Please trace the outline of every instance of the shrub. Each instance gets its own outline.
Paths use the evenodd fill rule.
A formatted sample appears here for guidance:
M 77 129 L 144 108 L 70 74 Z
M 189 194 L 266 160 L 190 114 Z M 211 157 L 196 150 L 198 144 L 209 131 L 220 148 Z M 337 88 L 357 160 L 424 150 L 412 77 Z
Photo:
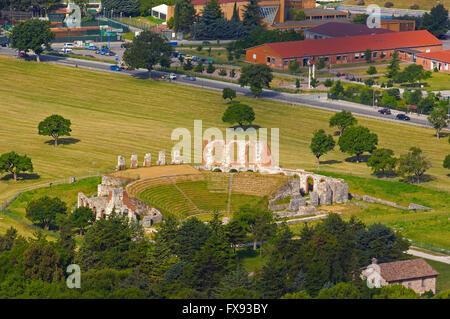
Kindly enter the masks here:
M 393 7 L 395 5 L 393 3 L 388 1 L 388 3 L 387 1 L 384 5 L 384 7 L 389 8 Z
M 221 76 L 227 76 L 227 74 L 226 70 L 222 69 L 221 69 L 218 74 Z
M 232 69 L 230 72 L 229 76 L 232 78 L 236 77 L 235 76 L 235 71 Z
M 235 173 L 239 172 L 235 169 L 230 169 L 229 173 L 230 172 L 231 173 Z
M 198 51 L 202 51 L 202 47 L 203 49 L 202 45 L 200 45 L 195 49 Z
M 438 72 L 439 71 L 437 67 L 436 66 L 433 70 L 434 72 Z
M 206 71 L 209 75 L 210 74 L 214 73 L 215 69 L 215 67 L 210 63 L 207 68 Z
M 218 168 L 216 168 L 212 171 L 215 172 L 222 172 L 222 170 Z

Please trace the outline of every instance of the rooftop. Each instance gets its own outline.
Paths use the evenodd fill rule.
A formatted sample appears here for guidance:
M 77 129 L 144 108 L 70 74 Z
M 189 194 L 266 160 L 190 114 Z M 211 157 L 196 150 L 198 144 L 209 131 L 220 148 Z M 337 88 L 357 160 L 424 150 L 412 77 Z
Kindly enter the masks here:
M 441 45 L 443 43 L 426 30 L 419 31 L 397 32 L 371 35 L 353 36 L 338 38 L 334 38 L 310 40 L 270 43 L 264 44 L 274 51 L 282 58 L 309 56 L 315 56 L 333 54 L 357 52 L 362 52 L 368 49 L 373 50 L 384 50 L 404 48 L 411 48 L 427 46 Z
M 243 2 L 247 2 L 250 0 L 219 0 L 217 1 L 221 4 L 226 3 Z M 204 5 L 209 0 L 193 0 L 190 2 L 194 5 Z
M 380 266 L 381 275 L 386 281 L 390 282 L 404 280 L 409 279 L 436 276 L 440 274 L 433 268 L 423 259 L 411 259 L 413 260 L 408 260 L 385 263 L 378 264 L 379 268 Z
M 271 27 L 288 27 L 295 26 L 313 26 L 313 27 L 324 24 L 329 23 L 329 21 L 323 20 L 288 20 L 283 23 L 275 24 Z M 337 21 L 337 22 L 350 24 L 350 20 L 349 20 L 345 18 L 339 18 L 332 21 Z
M 348 14 L 348 12 L 344 11 L 340 11 L 332 9 L 311 8 L 304 8 L 306 9 L 302 9 L 308 17 L 308 15 L 315 15 L 338 14 Z
M 447 63 L 450 63 L 450 50 L 446 50 L 445 51 L 441 51 L 425 53 L 416 54 L 419 56 L 425 58 L 436 60 Z
M 315 33 L 332 37 L 355 36 L 360 35 L 377 34 L 390 33 L 395 32 L 390 30 L 379 28 L 370 28 L 365 25 L 361 24 L 356 24 L 341 22 L 328 22 L 312 28 L 307 31 Z

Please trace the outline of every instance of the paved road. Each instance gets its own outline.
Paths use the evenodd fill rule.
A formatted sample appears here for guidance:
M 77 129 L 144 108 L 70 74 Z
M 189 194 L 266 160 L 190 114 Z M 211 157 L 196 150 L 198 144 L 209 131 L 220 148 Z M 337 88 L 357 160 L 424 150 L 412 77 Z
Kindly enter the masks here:
M 325 96 L 316 94 L 293 94 L 264 89 L 260 97 L 262 98 L 269 99 L 274 101 L 283 102 L 295 105 L 301 105 L 333 111 L 347 110 L 356 115 L 390 121 L 398 122 L 395 118 L 395 112 L 391 115 L 381 115 L 376 107 L 375 108 L 358 104 L 338 101 L 328 101 Z M 194 86 L 216 90 L 221 90 L 226 87 L 232 87 L 239 94 L 247 96 L 253 96 L 248 87 L 241 87 L 237 84 L 199 78 L 194 81 L 187 80 L 184 76 L 179 76 L 177 80 L 172 82 L 180 84 Z M 41 61 L 46 62 L 107 72 L 118 73 L 115 71 L 109 71 L 110 64 L 99 62 L 52 56 L 46 55 L 41 55 Z M 411 121 L 405 122 L 401 122 L 407 125 L 414 125 L 430 127 L 426 117 L 411 116 Z M 121 71 L 121 73 L 136 77 L 145 78 L 149 78 L 149 74 L 146 70 L 141 69 L 130 71 Z M 8 48 L 0 48 L 0 54 L 4 54 L 12 56 L 16 56 L 16 51 Z M 162 72 L 156 71 L 152 71 L 150 75 L 153 78 L 159 78 Z
M 448 264 L 450 264 L 450 256 L 440 256 L 432 255 L 421 251 L 413 250 L 415 249 L 410 249 L 406 252 L 409 254 L 414 256 L 423 258 L 440 262 Z

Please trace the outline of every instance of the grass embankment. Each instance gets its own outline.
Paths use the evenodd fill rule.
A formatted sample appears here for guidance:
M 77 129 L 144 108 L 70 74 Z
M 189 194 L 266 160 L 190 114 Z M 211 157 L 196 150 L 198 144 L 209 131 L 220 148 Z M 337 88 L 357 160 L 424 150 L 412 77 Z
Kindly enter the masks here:
M 35 174 L 15 183 L 5 174 L 0 181 L 0 201 L 4 201 L 26 187 L 40 185 L 71 176 L 81 176 L 114 169 L 119 154 L 125 156 L 128 165 L 131 154 L 138 154 L 141 162 L 145 153 L 151 152 L 155 162 L 157 152 L 165 149 L 167 153 L 177 142 L 170 139 L 172 130 L 182 126 L 193 132 L 194 120 L 203 120 L 203 128 L 217 127 L 225 133 L 226 124 L 221 122 L 221 115 L 226 107 L 220 92 L 162 82 L 156 82 L 114 74 L 41 63 L 28 62 L 0 56 L 0 93 L 2 97 L 2 112 L 0 116 L 0 154 L 13 150 L 21 154 L 26 154 L 32 158 Z M 315 159 L 309 149 L 310 140 L 315 129 L 324 128 L 329 134 L 335 131 L 327 126 L 333 112 L 285 104 L 261 99 L 240 96 L 236 99 L 252 106 L 256 114 L 255 124 L 269 128 L 280 127 L 280 164 L 284 167 L 309 169 L 316 169 Z M 442 167 L 442 161 L 450 151 L 447 139 L 435 139 L 433 130 L 419 127 L 358 117 L 359 124 L 366 126 L 379 135 L 379 147 L 394 149 L 396 155 L 406 153 L 411 146 L 419 145 L 432 162 L 433 166 L 429 171 L 430 181 L 424 183 L 424 187 L 450 191 L 450 180 L 447 170 Z M 59 114 L 72 121 L 72 136 L 61 140 L 62 144 L 56 147 L 47 144 L 50 138 L 38 135 L 37 130 L 38 123 L 50 114 Z M 369 169 L 364 163 L 356 164 L 347 160 L 349 156 L 336 150 L 323 157 L 321 166 L 323 170 L 344 174 L 349 172 L 360 177 L 372 177 Z
M 416 3 L 419 7 L 418 10 L 429 10 L 438 4 L 443 4 L 445 8 L 450 8 L 450 0 L 442 0 L 438 1 L 434 0 L 396 0 L 391 2 L 395 5 L 391 8 L 411 9 L 409 8 Z M 365 7 L 371 4 L 375 4 L 383 8 L 386 1 L 384 0 L 365 0 Z M 343 5 L 357 5 L 358 0 L 345 0 Z

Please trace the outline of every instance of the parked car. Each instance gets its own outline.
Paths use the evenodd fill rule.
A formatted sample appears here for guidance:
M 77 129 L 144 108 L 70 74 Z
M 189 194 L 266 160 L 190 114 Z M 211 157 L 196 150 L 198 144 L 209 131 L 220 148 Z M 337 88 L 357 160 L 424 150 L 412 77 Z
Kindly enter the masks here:
M 130 43 L 122 43 L 121 46 L 121 48 L 127 48 L 129 44 Z
M 404 114 L 397 114 L 396 119 L 400 120 L 409 121 L 410 119 L 411 118 Z
M 177 79 L 177 75 L 173 73 L 172 72 L 169 76 L 169 79 L 172 80 L 176 80 Z
M 110 70 L 115 71 L 121 71 L 121 68 L 119 66 L 115 65 L 111 65 L 110 68 Z
M 96 51 L 99 50 L 97 46 L 93 45 L 90 45 L 88 48 L 88 50 L 92 50 Z
M 337 77 L 341 77 L 347 75 L 344 73 L 338 72 L 336 75 Z
M 208 41 L 203 41 L 202 44 L 205 45 L 210 45 L 210 42 Z
M 388 108 L 384 108 L 378 111 L 378 112 L 382 114 L 390 115 L 391 114 L 391 110 Z
M 194 81 L 196 80 L 196 77 L 194 76 L 189 75 L 185 76 L 186 81 L 187 80 Z
M 18 52 L 18 57 L 23 58 L 27 57 L 29 55 L 25 52 L 23 51 L 19 51 L 21 52 Z
M 64 48 L 69 48 L 73 49 L 75 47 L 73 43 L 65 43 L 64 46 Z
M 178 51 L 174 51 L 173 53 L 172 51 L 172 55 L 175 59 L 176 58 L 179 56 L 179 52 Z
M 0 41 L 0 46 L 3 47 L 8 47 L 9 43 L 8 41 L 2 41 L 1 43 Z

